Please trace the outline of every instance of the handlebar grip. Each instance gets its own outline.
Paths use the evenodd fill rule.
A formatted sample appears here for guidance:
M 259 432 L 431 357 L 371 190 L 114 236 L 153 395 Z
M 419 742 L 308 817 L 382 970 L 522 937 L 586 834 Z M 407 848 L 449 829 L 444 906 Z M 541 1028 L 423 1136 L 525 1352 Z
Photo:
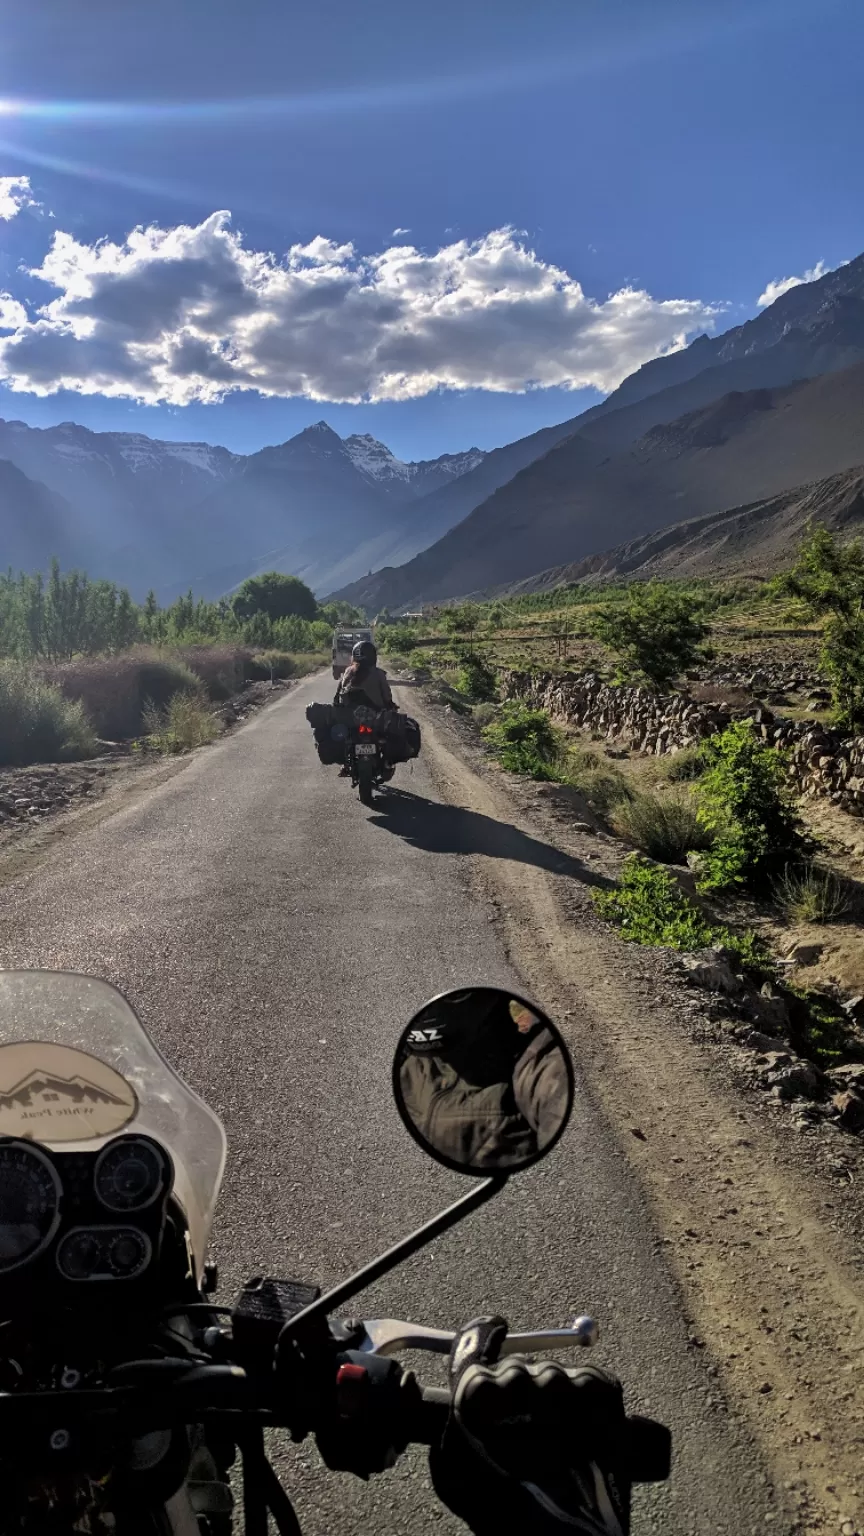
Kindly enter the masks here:
M 450 1411 L 450 1393 L 448 1389 L 423 1387 L 421 1394 L 421 1400 L 417 1407 L 416 1420 L 412 1427 L 411 1440 L 416 1443 L 431 1446 L 438 1444 L 443 1436 Z
M 634 1483 L 645 1483 L 666 1481 L 670 1475 L 671 1467 L 672 1435 L 668 1427 L 662 1423 L 642 1416 L 637 1415 L 627 1418 L 628 1440 L 626 1458 L 626 1467 L 629 1476 Z
M 672 1442 L 671 1432 L 665 1424 L 636 1414 L 626 1419 L 626 1441 L 623 1454 L 624 1469 L 633 1483 L 646 1483 L 666 1481 L 670 1475 Z M 447 1389 L 423 1387 L 410 1439 L 416 1443 L 431 1446 L 439 1443 L 445 1430 L 450 1411 L 450 1394 Z

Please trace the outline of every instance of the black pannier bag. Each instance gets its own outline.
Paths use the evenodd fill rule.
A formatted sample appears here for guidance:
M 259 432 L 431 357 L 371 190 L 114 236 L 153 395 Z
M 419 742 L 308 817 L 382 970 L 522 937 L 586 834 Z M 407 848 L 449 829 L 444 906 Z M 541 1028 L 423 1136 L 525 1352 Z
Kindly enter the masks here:
M 345 758 L 345 748 L 348 732 L 344 719 L 345 712 L 328 705 L 313 703 L 306 708 L 306 717 L 312 727 L 319 759 L 325 765 L 342 764 Z
M 408 761 L 419 756 L 421 744 L 421 734 L 419 725 L 413 718 L 400 714 L 388 714 L 379 717 L 384 736 L 384 748 L 388 760 L 394 763 Z

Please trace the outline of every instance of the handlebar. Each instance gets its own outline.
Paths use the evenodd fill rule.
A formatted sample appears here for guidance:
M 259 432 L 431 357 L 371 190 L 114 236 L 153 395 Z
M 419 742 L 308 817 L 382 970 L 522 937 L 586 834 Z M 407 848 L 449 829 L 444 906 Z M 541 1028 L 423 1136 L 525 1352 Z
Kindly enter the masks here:
M 101 1387 L 69 1385 L 59 1390 L 0 1392 L 0 1439 L 6 1455 L 19 1453 L 27 1461 L 47 1455 L 55 1467 L 111 1440 L 198 1423 L 217 1423 L 240 1434 L 251 1425 L 294 1428 L 272 1370 L 250 1374 L 237 1363 L 209 1363 L 199 1355 L 132 1361 L 115 1368 Z M 407 1349 L 448 1353 L 454 1334 L 388 1318 L 340 1325 L 351 1337 L 355 1359 L 382 1357 Z M 671 1448 L 669 1432 L 662 1424 L 636 1416 L 626 1420 L 627 1443 L 622 1449 L 623 1462 L 632 1481 L 659 1481 L 668 1477 Z M 450 1393 L 445 1388 L 415 1386 L 407 1396 L 399 1439 L 431 1447 L 441 1442 L 450 1412 Z M 508 1335 L 502 1347 L 502 1355 L 533 1354 L 546 1350 L 583 1348 L 596 1338 L 596 1327 L 590 1318 L 575 1318 L 572 1327 Z M 336 1353 L 346 1342 L 334 1339 L 334 1383 Z M 230 1346 L 230 1333 L 224 1333 L 225 1344 Z M 303 1431 L 317 1430 L 313 1421 Z M 326 1370 L 326 1356 L 318 1362 Z

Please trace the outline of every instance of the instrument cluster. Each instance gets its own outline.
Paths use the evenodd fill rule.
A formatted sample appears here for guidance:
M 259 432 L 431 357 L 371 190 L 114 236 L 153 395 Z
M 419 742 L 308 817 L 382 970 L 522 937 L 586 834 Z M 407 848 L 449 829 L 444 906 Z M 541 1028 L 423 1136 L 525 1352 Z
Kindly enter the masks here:
M 158 1246 L 174 1178 L 170 1157 L 158 1142 L 139 1134 L 114 1137 L 100 1152 L 49 1151 L 28 1140 L 0 1139 L 0 1282 L 38 1263 L 44 1272 L 52 1264 L 55 1277 L 74 1284 L 137 1279 L 148 1272 Z

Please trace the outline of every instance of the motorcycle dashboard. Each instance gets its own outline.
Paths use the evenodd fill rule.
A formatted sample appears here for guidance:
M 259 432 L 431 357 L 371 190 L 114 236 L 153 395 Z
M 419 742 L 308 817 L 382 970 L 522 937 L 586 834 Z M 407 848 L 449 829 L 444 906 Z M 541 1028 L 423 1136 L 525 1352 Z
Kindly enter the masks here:
M 0 1138 L 0 1287 L 26 1275 L 28 1284 L 38 1268 L 41 1278 L 62 1286 L 136 1280 L 146 1276 L 158 1251 L 175 1174 L 169 1154 L 155 1139 L 138 1133 L 113 1137 L 97 1151 L 47 1149 L 29 1139 Z

